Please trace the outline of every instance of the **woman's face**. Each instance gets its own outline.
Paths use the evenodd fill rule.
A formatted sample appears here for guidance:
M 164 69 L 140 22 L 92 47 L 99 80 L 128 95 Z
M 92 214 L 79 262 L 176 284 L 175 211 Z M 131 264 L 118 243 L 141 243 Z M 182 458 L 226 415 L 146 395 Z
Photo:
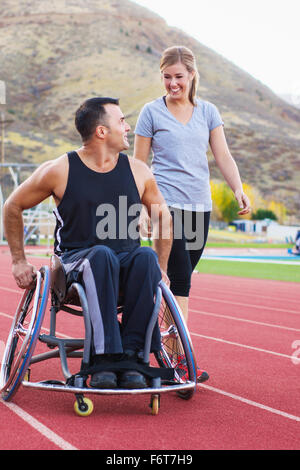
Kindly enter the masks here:
M 162 75 L 164 85 L 167 92 L 172 99 L 188 99 L 191 84 L 195 74 L 194 72 L 189 72 L 186 67 L 186 66 L 179 62 L 173 65 L 167 67 L 163 70 Z

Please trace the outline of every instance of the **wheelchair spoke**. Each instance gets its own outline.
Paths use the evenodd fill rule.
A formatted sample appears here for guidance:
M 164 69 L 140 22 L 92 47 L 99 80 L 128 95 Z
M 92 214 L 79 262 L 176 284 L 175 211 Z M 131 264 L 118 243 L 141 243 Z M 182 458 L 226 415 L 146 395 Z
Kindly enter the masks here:
M 0 386 L 2 398 L 7 401 L 11 400 L 22 381 L 28 367 L 39 332 L 46 305 L 45 301 L 48 296 L 49 286 L 49 281 L 48 268 L 45 267 L 37 273 L 37 277 L 36 286 L 29 290 L 25 291 L 17 309 L 7 342 L 0 373 Z
M 181 314 L 178 310 L 176 303 L 172 301 L 172 294 L 169 295 L 166 291 L 166 296 L 163 295 L 160 309 L 158 317 L 158 321 L 161 337 L 161 350 L 156 355 L 156 360 L 161 367 L 174 368 L 174 380 L 179 384 L 183 384 L 194 379 L 194 362 L 194 358 L 190 342 Z M 184 396 L 187 399 L 192 396 L 193 391 L 187 391 Z

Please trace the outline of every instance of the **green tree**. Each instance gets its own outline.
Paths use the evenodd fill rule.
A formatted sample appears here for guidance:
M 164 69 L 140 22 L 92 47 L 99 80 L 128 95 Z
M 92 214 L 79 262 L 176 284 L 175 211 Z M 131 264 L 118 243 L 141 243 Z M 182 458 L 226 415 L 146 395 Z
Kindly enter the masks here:
M 272 210 L 268 209 L 258 209 L 257 211 L 252 214 L 252 220 L 262 220 L 266 219 L 277 220 L 277 216 L 276 215 Z
M 239 206 L 232 191 L 226 183 L 222 182 L 223 183 L 211 183 L 212 192 L 212 196 L 213 202 L 217 209 L 220 218 L 224 221 L 230 223 L 238 217 Z
M 224 221 L 229 223 L 238 218 L 238 212 L 240 209 L 236 199 L 232 199 L 228 201 L 226 205 L 223 207 L 222 211 L 223 219 Z

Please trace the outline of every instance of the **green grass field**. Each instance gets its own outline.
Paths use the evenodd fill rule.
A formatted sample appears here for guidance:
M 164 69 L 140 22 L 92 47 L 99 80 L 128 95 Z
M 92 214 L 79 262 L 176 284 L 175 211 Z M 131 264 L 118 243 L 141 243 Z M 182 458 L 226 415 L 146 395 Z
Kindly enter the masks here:
M 292 282 L 300 282 L 300 267 L 298 266 L 270 263 L 241 262 L 233 261 L 211 260 L 202 259 L 197 265 L 196 270 L 201 273 L 216 274 L 231 276 L 276 280 Z
M 286 249 L 291 248 L 295 245 L 293 244 L 281 243 L 259 243 L 249 242 L 245 243 L 227 242 L 207 242 L 206 247 L 215 248 L 246 248 L 265 249 L 263 248 L 272 249 Z
M 300 266 L 270 263 L 267 262 L 263 263 L 235 261 L 212 260 L 202 259 L 197 265 L 196 270 L 201 273 L 216 274 L 230 276 L 261 279 L 266 279 L 293 282 L 300 282 Z M 282 248 L 286 249 L 293 246 L 292 244 L 280 243 L 263 243 L 240 242 L 236 239 L 232 241 L 207 242 L 207 247 L 222 248 L 272 248 Z M 147 246 L 148 242 L 143 240 L 142 244 Z
M 300 265 L 290 265 L 271 263 L 266 262 L 262 263 L 238 261 L 213 260 L 201 259 L 197 266 L 196 270 L 201 273 L 225 275 L 230 276 L 250 278 L 276 280 L 290 282 L 300 282 Z M 236 242 L 219 242 L 207 243 L 206 247 L 217 247 L 222 248 L 226 247 L 235 248 L 245 247 L 250 248 L 283 248 L 285 249 L 293 246 L 292 244 L 276 243 L 277 244 L 269 243 L 253 243 L 249 242 L 245 243 L 240 243 Z M 148 246 L 148 241 L 143 241 L 143 245 Z
M 201 273 L 216 274 L 240 277 L 277 280 L 291 282 L 300 282 L 300 266 L 298 266 L 270 263 L 263 263 L 234 261 L 212 260 L 202 259 L 195 269 Z M 236 237 L 232 236 L 232 241 L 207 242 L 207 247 L 222 248 L 246 248 L 283 248 L 285 249 L 294 245 L 292 245 L 281 243 L 254 243 L 250 241 L 242 242 Z M 144 246 L 151 246 L 148 240 L 142 240 L 141 244 Z

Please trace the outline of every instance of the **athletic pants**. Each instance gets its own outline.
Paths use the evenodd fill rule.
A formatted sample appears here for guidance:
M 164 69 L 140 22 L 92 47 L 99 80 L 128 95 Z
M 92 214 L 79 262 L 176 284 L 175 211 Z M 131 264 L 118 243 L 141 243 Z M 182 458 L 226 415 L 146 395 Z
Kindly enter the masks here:
M 191 278 L 193 271 L 201 257 L 207 240 L 208 232 L 209 228 L 210 212 L 197 212 L 178 209 L 170 207 L 170 211 L 173 219 L 173 243 L 168 263 L 167 273 L 170 280 L 170 289 L 175 296 L 188 297 L 191 286 Z
M 145 334 L 154 306 L 154 297 L 158 284 L 161 279 L 161 273 L 156 254 L 150 247 L 139 247 L 130 252 L 117 253 L 103 245 L 98 245 L 91 248 L 80 250 L 73 250 L 65 253 L 60 257 L 67 275 L 72 271 L 79 272 L 85 290 L 93 331 L 93 338 L 94 354 L 120 354 L 126 349 L 138 351 L 144 350 Z M 160 333 L 157 323 L 153 333 L 151 351 L 158 351 L 160 347 Z M 120 290 L 122 294 L 122 303 L 123 307 L 121 332 L 117 316 L 117 308 Z

